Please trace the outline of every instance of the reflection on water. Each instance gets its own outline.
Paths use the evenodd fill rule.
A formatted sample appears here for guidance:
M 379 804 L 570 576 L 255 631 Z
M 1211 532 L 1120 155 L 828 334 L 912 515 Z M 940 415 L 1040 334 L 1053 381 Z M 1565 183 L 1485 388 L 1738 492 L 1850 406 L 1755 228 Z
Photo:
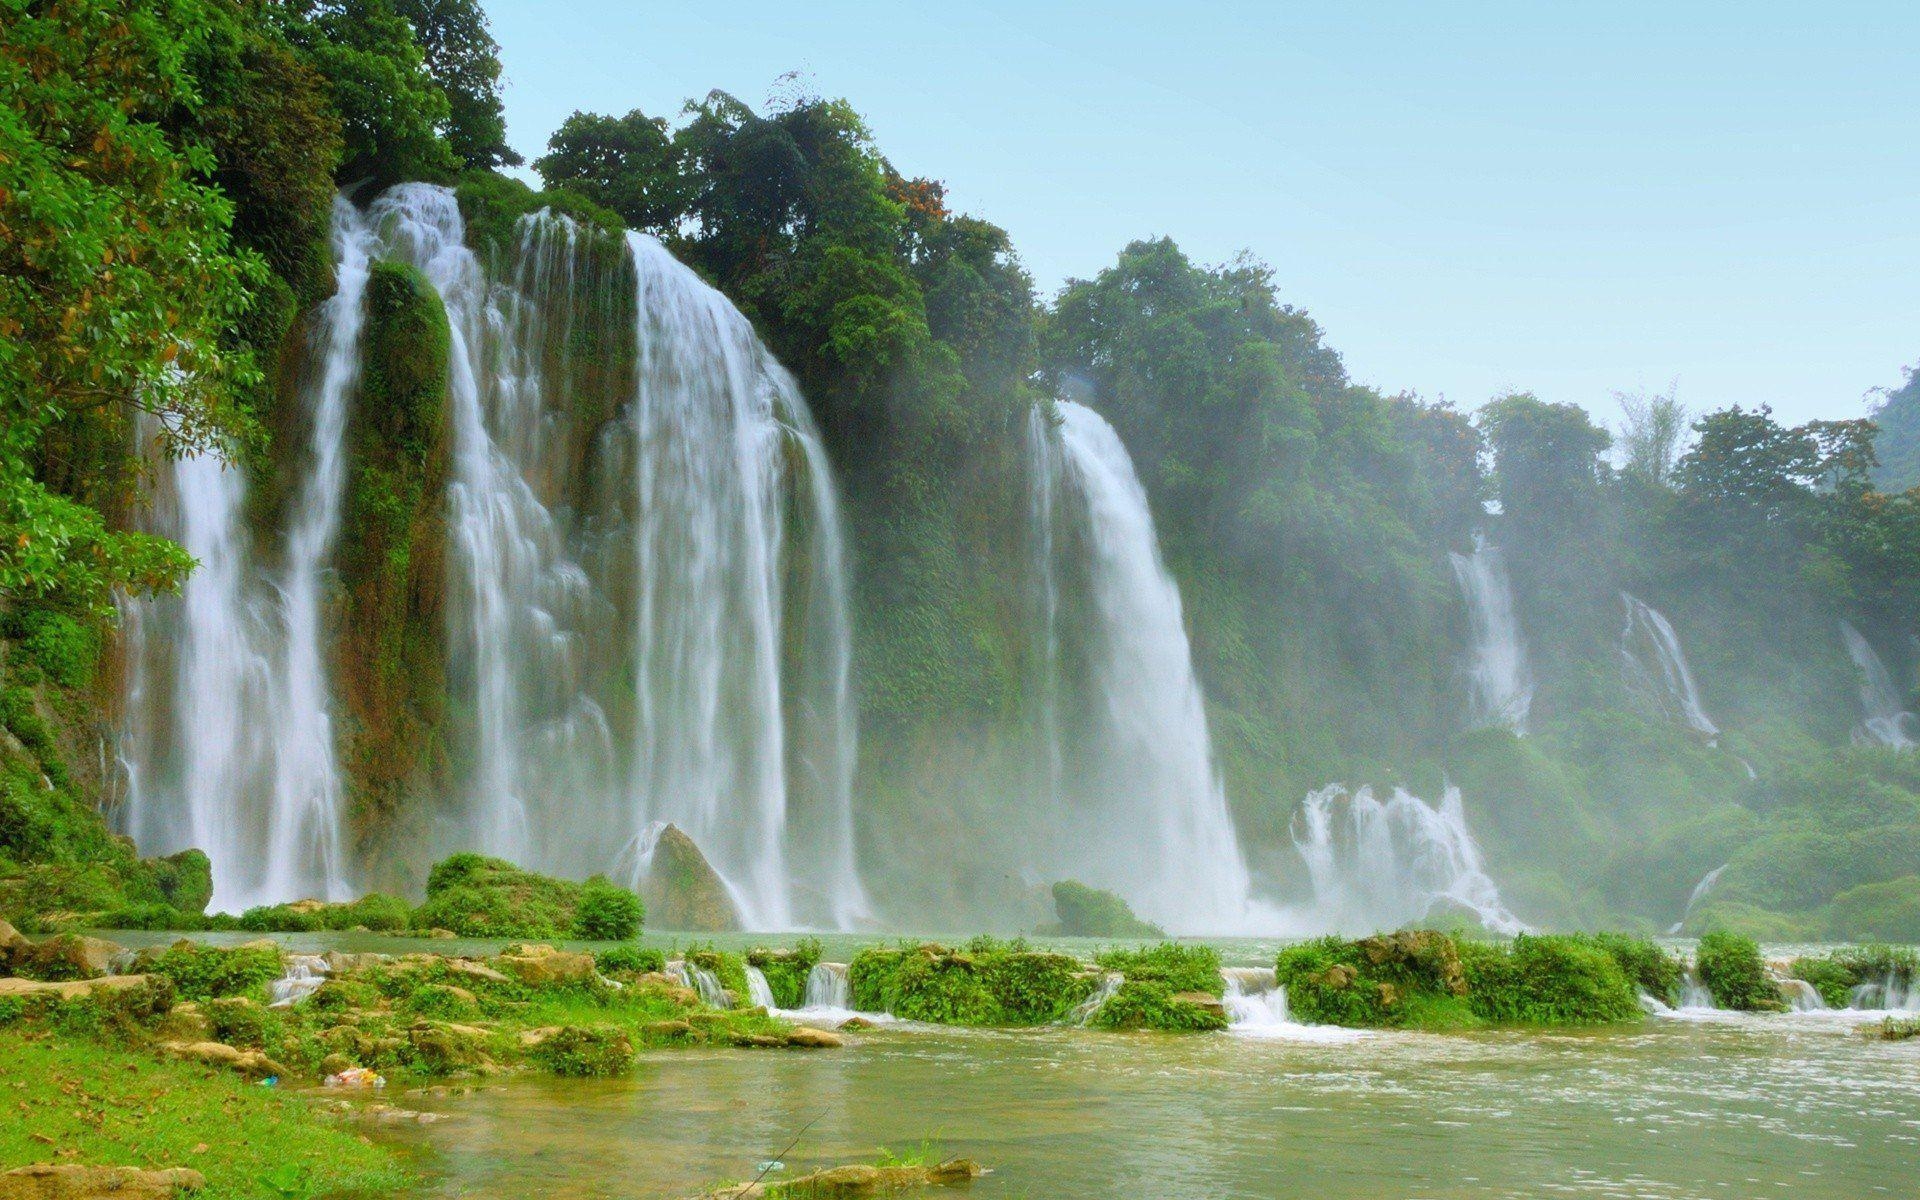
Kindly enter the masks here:
M 1799 1200 L 1911 1194 L 1920 1150 L 1920 1045 L 1865 1040 L 1846 1022 L 1808 1016 L 1706 1023 L 1656 1021 L 1630 1030 L 1551 1035 L 1381 1036 L 1335 1045 L 1210 1036 L 1126 1035 L 1057 1030 L 1020 1033 L 893 1030 L 866 1032 L 847 1050 L 815 1053 L 724 1051 L 645 1054 L 631 1080 L 593 1084 L 524 1076 L 462 1098 L 402 1100 L 448 1114 L 447 1121 L 380 1134 L 420 1146 L 444 1196 L 540 1196 L 545 1200 L 683 1196 L 718 1180 L 743 1178 L 776 1153 L 794 1170 L 865 1158 L 878 1147 L 911 1148 L 930 1137 L 993 1168 L 974 1188 L 983 1197 L 1388 1197 L 1790 1197 Z M 778 1154 L 808 1122 L 814 1122 L 794 1148 Z

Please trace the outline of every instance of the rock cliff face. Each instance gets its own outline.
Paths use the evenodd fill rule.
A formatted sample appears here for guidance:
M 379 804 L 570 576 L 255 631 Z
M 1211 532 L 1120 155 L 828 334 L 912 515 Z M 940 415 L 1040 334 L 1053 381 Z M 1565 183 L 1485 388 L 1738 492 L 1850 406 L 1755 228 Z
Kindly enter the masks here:
M 689 932 L 726 932 L 741 929 L 739 914 L 724 884 L 692 838 L 671 823 L 661 832 L 641 892 L 649 928 Z

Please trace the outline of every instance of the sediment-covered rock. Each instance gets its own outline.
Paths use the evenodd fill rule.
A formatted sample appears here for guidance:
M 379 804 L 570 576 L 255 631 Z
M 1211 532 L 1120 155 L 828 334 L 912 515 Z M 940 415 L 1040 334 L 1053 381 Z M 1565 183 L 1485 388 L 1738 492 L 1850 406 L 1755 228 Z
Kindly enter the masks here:
M 66 1163 L 28 1165 L 0 1173 L 0 1200 L 91 1200 L 107 1196 L 115 1200 L 161 1200 L 202 1189 L 207 1181 L 199 1172 L 181 1167 L 153 1170 L 121 1166 L 99 1166 Z

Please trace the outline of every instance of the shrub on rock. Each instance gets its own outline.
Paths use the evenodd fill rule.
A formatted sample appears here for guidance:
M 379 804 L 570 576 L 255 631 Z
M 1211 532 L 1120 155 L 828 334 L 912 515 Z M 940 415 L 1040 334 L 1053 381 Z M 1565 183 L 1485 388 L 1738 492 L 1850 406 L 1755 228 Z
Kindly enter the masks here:
M 1052 893 L 1057 919 L 1056 929 L 1046 931 L 1071 936 L 1126 938 L 1163 938 L 1167 935 L 1163 929 L 1137 917 L 1123 898 L 1111 892 L 1095 888 L 1072 879 L 1053 884 Z
M 1716 931 L 1701 937 L 1696 953 L 1696 970 L 1702 983 L 1720 1007 L 1743 1011 L 1779 1011 L 1784 1008 L 1777 986 L 1768 975 L 1757 943 L 1751 938 L 1724 931 Z

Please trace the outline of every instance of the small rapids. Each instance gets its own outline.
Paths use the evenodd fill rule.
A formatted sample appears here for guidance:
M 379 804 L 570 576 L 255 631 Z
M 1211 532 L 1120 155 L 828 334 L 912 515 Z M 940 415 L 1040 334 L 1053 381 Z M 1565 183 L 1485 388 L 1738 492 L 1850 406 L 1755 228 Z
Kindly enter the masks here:
M 1229 1017 L 1229 1031 L 1237 1035 L 1268 1039 L 1326 1043 L 1340 1043 L 1361 1040 L 1368 1036 L 1366 1032 L 1334 1026 L 1304 1024 L 1293 1020 L 1288 1011 L 1286 991 L 1277 984 L 1274 969 L 1229 967 L 1221 970 L 1224 987 L 1223 1002 Z

